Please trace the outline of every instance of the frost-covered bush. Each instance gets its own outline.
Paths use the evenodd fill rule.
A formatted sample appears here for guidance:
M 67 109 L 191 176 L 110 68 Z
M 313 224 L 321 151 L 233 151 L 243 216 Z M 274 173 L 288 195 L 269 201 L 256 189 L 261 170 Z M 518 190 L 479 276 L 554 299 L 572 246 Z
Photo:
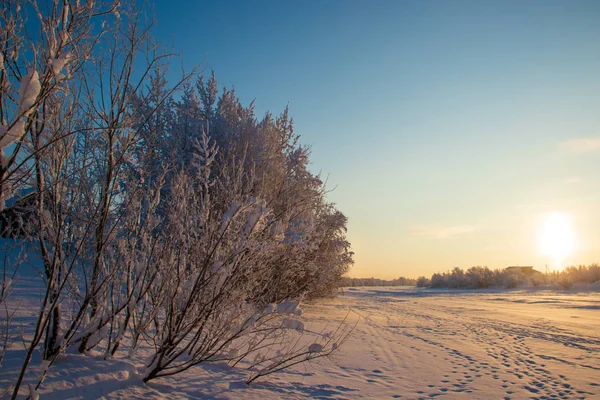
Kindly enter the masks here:
M 1 29 L 7 39 L 0 44 L 2 90 L 12 92 L 1 105 L 3 118 L 0 135 L 0 210 L 11 193 L 22 187 L 33 190 L 33 200 L 28 207 L 27 240 L 41 261 L 46 291 L 19 378 L 14 389 L 15 397 L 33 354 L 39 348 L 48 369 L 58 354 L 70 348 L 101 351 L 106 359 L 120 352 L 135 358 L 137 347 L 148 343 L 154 351 L 145 363 L 144 381 L 177 373 L 203 362 L 220 360 L 251 369 L 250 381 L 299 362 L 329 355 L 340 346 L 348 332 L 346 323 L 331 334 L 315 334 L 304 329 L 299 301 L 334 295 L 353 260 L 346 234 L 347 218 L 326 200 L 324 182 L 308 170 L 310 150 L 300 144 L 287 108 L 280 116 L 255 117 L 253 104 L 244 108 L 232 89 L 219 94 L 214 74 L 206 80 L 192 71 L 170 86 L 165 78 L 170 56 L 153 41 L 144 14 L 130 4 L 117 1 L 75 2 L 54 0 L 24 4 L 9 0 Z M 41 37 L 31 38 L 24 27 L 24 9 L 40 16 Z M 0 298 L 4 299 L 10 285 L 4 279 Z M 35 43 L 31 50 L 21 50 L 28 43 Z
M 477 266 L 469 268 L 466 273 L 467 278 L 469 287 L 477 289 L 482 288 L 487 288 L 495 284 L 493 271 L 486 267 Z
M 557 280 L 555 281 L 555 285 L 558 289 L 565 290 L 571 289 L 574 283 L 572 278 L 567 275 L 568 276 L 562 276 Z
M 597 264 L 593 264 L 588 266 L 581 265 L 577 267 L 573 266 L 567 268 L 560 274 L 567 277 L 575 283 L 592 283 L 600 281 L 600 266 Z
M 545 285 L 547 281 L 546 276 L 542 274 L 535 274 L 529 277 L 529 284 L 534 287 L 539 287 Z
M 529 274 L 518 270 L 504 269 L 496 269 L 492 270 L 487 267 L 470 267 L 466 272 L 459 268 L 455 268 L 451 271 L 443 273 L 434 273 L 429 284 L 433 288 L 463 288 L 476 289 L 494 287 L 516 288 L 526 286 L 540 287 L 546 284 L 556 288 L 567 289 L 576 283 L 591 284 L 600 280 L 600 267 L 597 263 L 588 266 L 568 267 L 561 271 L 555 271 L 545 274 L 535 270 Z M 426 282 L 420 278 L 417 284 Z
M 446 276 L 438 273 L 434 273 L 431 278 L 430 283 L 430 287 L 433 288 L 439 288 L 448 287 Z
M 424 276 L 422 276 L 417 279 L 416 284 L 417 287 L 426 287 L 430 286 L 431 283 L 429 279 Z
M 508 289 L 512 289 L 516 288 L 519 284 L 520 280 L 520 278 L 519 274 L 512 273 L 510 274 L 505 275 L 503 282 L 504 287 Z

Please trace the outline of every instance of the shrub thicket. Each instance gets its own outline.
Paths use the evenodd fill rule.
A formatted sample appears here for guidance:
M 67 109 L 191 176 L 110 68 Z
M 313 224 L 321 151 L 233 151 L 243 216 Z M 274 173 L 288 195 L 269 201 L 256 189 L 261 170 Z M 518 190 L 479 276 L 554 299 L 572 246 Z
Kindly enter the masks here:
M 545 274 L 535 270 L 531 273 L 524 273 L 520 270 L 498 269 L 493 270 L 486 267 L 472 267 L 465 271 L 458 267 L 443 273 L 434 273 L 429 281 L 424 277 L 418 278 L 417 287 L 479 289 L 493 287 L 499 287 L 514 288 L 522 286 L 535 286 L 548 285 L 562 289 L 567 289 L 578 283 L 594 283 L 600 281 L 600 267 L 597 263 L 588 266 L 568 267 L 563 270 Z

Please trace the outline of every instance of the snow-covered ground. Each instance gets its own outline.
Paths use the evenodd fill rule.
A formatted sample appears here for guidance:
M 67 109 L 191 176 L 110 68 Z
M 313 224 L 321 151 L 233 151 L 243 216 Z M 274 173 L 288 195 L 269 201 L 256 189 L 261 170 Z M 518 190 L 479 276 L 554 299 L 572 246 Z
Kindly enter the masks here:
M 358 323 L 350 339 L 332 360 L 325 359 L 272 375 L 246 388 L 244 373 L 220 364 L 203 365 L 178 376 L 162 378 L 145 385 L 136 374 L 138 366 L 125 359 L 103 361 L 91 355 L 70 354 L 53 366 L 40 392 L 40 399 L 93 398 L 194 398 L 207 399 L 386 398 L 423 399 L 432 398 L 520 399 L 533 398 L 600 398 L 600 294 L 596 292 L 566 293 L 547 291 L 438 291 L 409 288 L 351 288 L 335 299 L 304 307 L 307 327 L 315 330 L 342 320 L 352 310 L 349 319 Z M 35 286 L 23 286 L 20 292 L 22 303 L 18 320 L 26 332 L 35 310 Z M 8 387 L 17 374 L 14 366 L 23 352 L 14 348 L 7 355 L 0 372 L 0 389 Z

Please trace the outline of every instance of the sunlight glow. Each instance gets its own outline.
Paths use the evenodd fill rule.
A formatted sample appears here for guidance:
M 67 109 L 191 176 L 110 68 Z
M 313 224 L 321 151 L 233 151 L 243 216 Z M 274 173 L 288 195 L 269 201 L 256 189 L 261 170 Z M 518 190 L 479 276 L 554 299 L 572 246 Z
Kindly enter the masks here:
M 544 223 L 540 238 L 540 245 L 542 253 L 552 258 L 556 268 L 561 268 L 564 261 L 572 252 L 575 244 L 575 238 L 571 227 L 570 218 L 567 214 L 553 212 L 547 217 Z

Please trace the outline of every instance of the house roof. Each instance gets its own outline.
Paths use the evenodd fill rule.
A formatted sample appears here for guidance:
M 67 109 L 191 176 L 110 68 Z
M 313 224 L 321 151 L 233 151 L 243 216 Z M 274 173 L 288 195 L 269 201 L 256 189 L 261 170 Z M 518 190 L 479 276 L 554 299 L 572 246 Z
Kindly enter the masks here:
M 22 200 L 27 197 L 36 192 L 35 188 L 31 187 L 26 188 L 20 189 L 15 192 L 14 196 L 5 201 L 5 208 L 9 208 L 13 207 L 19 203 Z

